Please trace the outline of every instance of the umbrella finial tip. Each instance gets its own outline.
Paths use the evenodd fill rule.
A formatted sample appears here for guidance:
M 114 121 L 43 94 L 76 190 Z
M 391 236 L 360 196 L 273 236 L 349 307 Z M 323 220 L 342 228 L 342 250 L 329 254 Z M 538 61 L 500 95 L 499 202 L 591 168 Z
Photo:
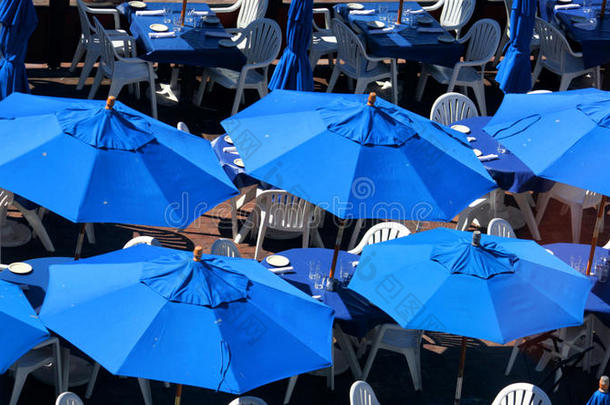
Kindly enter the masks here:
M 199 246 L 199 245 L 195 247 L 193 251 L 193 260 L 196 261 L 200 261 L 200 260 L 202 256 L 203 250 L 202 246 Z
M 474 231 L 472 235 L 472 245 L 474 246 L 478 246 L 480 245 L 481 233 L 480 231 Z
M 106 103 L 106 107 L 104 107 L 108 110 L 111 110 L 113 107 L 115 103 L 116 99 L 117 98 L 113 96 L 109 96 L 107 99 Z
M 374 106 L 376 102 L 376 98 L 377 96 L 375 92 L 370 92 L 368 98 L 367 105 L 370 106 Z

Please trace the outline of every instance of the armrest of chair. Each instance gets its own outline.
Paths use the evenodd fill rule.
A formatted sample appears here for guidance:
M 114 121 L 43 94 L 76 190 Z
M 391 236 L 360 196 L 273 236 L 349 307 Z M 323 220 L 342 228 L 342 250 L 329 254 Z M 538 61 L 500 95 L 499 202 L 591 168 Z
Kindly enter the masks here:
M 430 6 L 423 6 L 422 8 L 427 11 L 434 11 L 440 9 L 444 4 L 444 0 L 440 0 Z
M 114 26 L 115 30 L 120 28 L 120 23 L 119 14 L 118 10 L 114 9 L 107 9 L 99 8 L 101 9 L 93 8 L 88 8 L 87 12 L 91 14 L 104 15 L 113 15 L 114 19 Z
M 313 25 L 315 30 L 318 31 L 330 31 L 330 23 L 331 17 L 329 9 L 325 8 L 314 8 L 313 11 L 314 16 L 317 14 L 322 14 L 324 17 L 324 23 L 325 27 L 321 28 L 315 23 L 315 19 L 314 18 Z
M 215 13 L 228 13 L 233 12 L 239 9 L 241 5 L 242 1 L 243 0 L 239 0 L 230 6 L 226 7 L 213 7 L 209 8 Z
M 53 345 L 55 344 L 59 345 L 59 341 L 57 337 L 51 337 L 42 342 L 32 348 L 34 350 L 42 348 L 46 346 Z

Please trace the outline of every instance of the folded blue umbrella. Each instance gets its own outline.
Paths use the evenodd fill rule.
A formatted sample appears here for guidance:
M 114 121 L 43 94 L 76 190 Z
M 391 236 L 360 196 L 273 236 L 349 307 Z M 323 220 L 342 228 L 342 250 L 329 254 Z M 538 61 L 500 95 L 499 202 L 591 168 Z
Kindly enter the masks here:
M 472 233 L 439 228 L 366 247 L 349 287 L 369 300 L 387 313 L 403 328 L 437 331 L 492 341 L 503 344 L 518 338 L 564 327 L 582 325 L 586 300 L 595 281 L 576 271 L 533 241 L 482 235 L 479 246 L 473 246 Z
M 276 90 L 263 99 L 222 123 L 235 144 L 244 162 L 247 173 L 260 180 L 286 190 L 319 206 L 341 218 L 370 218 L 430 220 L 450 220 L 472 201 L 497 187 L 468 144 L 465 135 L 380 99 L 368 105 L 366 95 L 316 93 Z
M 28 40 L 38 24 L 38 20 L 34 5 L 32 0 L 0 0 L 0 100 L 6 97 L 13 92 L 29 92 L 29 88 L 25 65 L 25 61 L 27 50 Z
M 600 193 L 606 195 L 610 195 L 610 175 L 607 169 L 607 163 L 610 158 L 610 92 L 593 89 L 583 89 L 556 93 L 523 95 L 515 94 L 506 95 L 498 111 L 484 129 L 527 165 L 538 176 Z
M 222 169 L 208 141 L 185 133 L 136 111 L 119 102 L 107 110 L 103 101 L 54 98 L 14 93 L 0 103 L 0 142 L 2 149 L 0 156 L 0 186 L 39 204 L 72 221 L 82 223 L 103 222 L 175 227 L 185 227 L 208 210 L 238 193 Z
M 0 280 L 0 326 L 0 369 L 0 374 L 2 374 L 17 360 L 31 349 L 48 338 L 49 334 L 47 330 L 37 316 L 18 285 L 10 283 Z
M 126 249 L 64 265 L 51 265 L 48 291 L 40 315 L 46 326 L 66 339 L 114 374 L 185 384 L 239 394 L 264 384 L 298 374 L 330 366 L 333 314 L 332 310 L 279 278 L 254 260 L 206 255 L 194 262 L 192 253 L 144 245 Z

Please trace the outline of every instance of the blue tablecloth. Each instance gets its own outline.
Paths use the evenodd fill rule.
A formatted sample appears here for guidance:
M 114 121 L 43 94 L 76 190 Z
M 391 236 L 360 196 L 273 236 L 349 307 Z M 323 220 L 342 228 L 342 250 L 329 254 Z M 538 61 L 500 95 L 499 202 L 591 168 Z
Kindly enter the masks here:
M 212 147 L 222 167 L 229 178 L 237 188 L 241 188 L 261 183 L 258 180 L 245 173 L 244 168 L 235 165 L 234 160 L 241 158 L 239 154 L 231 153 L 223 150 L 226 148 L 234 147 L 235 146 L 225 141 L 225 135 L 221 135 L 211 142 Z
M 352 290 L 339 286 L 337 291 L 324 291 L 322 301 L 327 305 L 335 310 L 335 318 L 345 333 L 356 336 L 363 336 L 376 325 L 387 322 L 393 322 L 389 316 Z M 316 295 L 320 292 L 314 289 L 313 280 L 309 280 L 309 262 L 319 263 L 321 271 L 325 274 L 329 272 L 332 259 L 333 249 L 310 248 L 306 249 L 292 249 L 278 253 L 290 259 L 290 264 L 294 269 L 294 273 L 282 274 L 282 278 L 309 295 Z M 340 277 L 340 268 L 349 269 L 352 274 L 354 270 L 352 262 L 359 260 L 359 256 L 342 251 L 339 254 L 336 270 L 336 278 Z M 261 263 L 268 268 L 272 267 L 264 259 Z
M 196 66 L 209 67 L 224 67 L 239 71 L 246 62 L 246 57 L 237 47 L 223 47 L 217 44 L 220 38 L 206 36 L 205 32 L 215 31 L 224 32 L 222 25 L 208 26 L 201 30 L 196 30 L 192 27 L 185 26 L 182 31 L 176 33 L 176 38 L 164 38 L 150 39 L 148 34 L 153 31 L 148 26 L 155 23 L 163 23 L 163 16 L 136 16 L 134 10 L 125 3 L 121 3 L 117 8 L 120 12 L 126 16 L 130 24 L 130 32 L 136 38 L 138 45 L 146 52 L 138 57 L 147 60 L 162 63 L 173 63 Z M 167 7 L 171 8 L 175 14 L 180 13 L 182 3 L 148 3 L 148 10 L 155 10 Z M 198 11 L 209 11 L 209 5 L 201 3 L 193 3 L 188 5 L 187 10 L 194 9 Z M 167 25 L 172 29 L 172 24 Z
M 555 11 L 554 6 L 558 4 L 557 0 L 539 0 L 539 5 L 541 18 L 549 22 L 559 25 L 569 38 L 577 42 L 580 46 L 583 54 L 584 64 L 586 68 L 602 65 L 610 63 L 610 18 L 607 17 L 600 21 L 598 17 L 598 26 L 593 30 L 586 30 L 574 27 L 574 22 L 570 19 L 575 16 L 584 16 L 582 8 Z M 592 0 L 593 8 L 600 12 L 602 0 Z M 582 5 L 582 0 L 574 0 L 573 3 Z
M 461 57 L 464 49 L 463 45 L 457 42 L 449 43 L 441 43 L 436 39 L 441 35 L 451 35 L 446 33 L 422 33 L 412 28 L 404 29 L 398 33 L 409 43 L 399 45 L 393 41 L 388 34 L 369 34 L 368 22 L 379 19 L 379 15 L 356 15 L 350 14 L 346 4 L 339 4 L 334 7 L 336 13 L 362 33 L 370 56 L 378 57 L 397 58 L 452 67 Z M 398 9 L 398 2 L 388 2 L 382 4 L 387 5 L 390 13 L 396 13 Z M 405 9 L 418 10 L 422 7 L 415 2 L 404 2 Z M 363 3 L 366 9 L 376 9 L 380 3 Z M 435 20 L 424 27 L 440 27 L 439 23 Z M 430 16 L 427 12 L 415 14 L 419 16 Z
M 550 250 L 559 258 L 573 267 L 581 267 L 577 269 L 583 273 L 585 272 L 591 245 L 564 243 L 547 244 L 544 247 Z M 610 314 L 610 280 L 604 283 L 597 282 L 591 291 L 586 303 L 585 310 L 601 314 Z M 593 267 L 604 256 L 610 256 L 610 251 L 597 246 L 594 258 Z M 610 318 L 606 315 L 604 320 L 610 320 Z
M 498 152 L 498 147 L 499 143 L 490 135 L 482 129 L 489 121 L 492 117 L 473 117 L 455 123 L 468 126 L 472 131 L 467 135 L 477 139 L 469 144 L 475 149 L 479 149 L 483 155 L 496 154 L 499 158 L 482 163 L 500 188 L 507 191 L 517 193 L 529 191 L 544 192 L 548 191 L 552 187 L 553 182 L 536 176 L 523 162 L 514 155 L 508 151 L 502 154 Z

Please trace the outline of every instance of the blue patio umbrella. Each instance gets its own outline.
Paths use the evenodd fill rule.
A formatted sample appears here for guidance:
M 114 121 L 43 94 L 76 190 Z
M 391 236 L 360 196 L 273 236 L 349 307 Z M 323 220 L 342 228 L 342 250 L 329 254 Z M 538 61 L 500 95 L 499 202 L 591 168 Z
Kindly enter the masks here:
M 312 69 L 308 57 L 308 48 L 311 42 L 313 13 L 313 0 L 293 0 L 290 5 L 286 30 L 287 45 L 282 56 L 275 69 L 269 84 L 270 90 L 279 89 L 309 91 L 313 91 L 313 78 Z
M 208 141 L 185 133 L 136 111 L 119 102 L 106 108 L 104 101 L 67 99 L 27 95 L 15 93 L 0 103 L 0 142 L 2 149 L 0 156 L 0 186 L 39 204 L 74 222 L 83 223 L 104 222 L 177 227 L 185 227 L 209 209 L 235 195 L 237 191 L 222 169 Z
M 17 91 L 22 92 L 29 92 L 26 70 L 24 65 L 29 38 L 35 29 L 38 23 L 37 15 L 32 0 L 0 0 L 0 100 L 6 97 L 13 92 Z
M 435 331 L 488 340 L 502 344 L 518 338 L 564 327 L 582 325 L 586 301 L 594 281 L 576 271 L 533 241 L 477 234 L 473 239 L 473 233 L 441 228 L 365 247 L 349 288 L 357 292 L 386 312 L 403 328 Z M 455 398 L 460 398 L 463 367 L 462 359 Z M 465 356 L 465 340 L 463 340 L 461 356 Z
M 331 309 L 281 279 L 254 260 L 205 255 L 197 262 L 192 253 L 144 245 L 126 249 L 64 265 L 50 266 L 49 288 L 39 315 L 47 327 L 66 339 L 114 374 L 185 384 L 239 394 L 264 384 L 298 374 L 330 366 L 333 314 Z
M 14 362 L 31 349 L 49 337 L 49 333 L 37 316 L 18 285 L 10 283 L 0 280 L 0 374 L 3 374 Z
M 530 45 L 535 23 L 537 4 L 537 0 L 513 0 L 510 19 L 510 38 L 504 58 L 499 64 L 496 79 L 504 93 L 524 93 L 530 90 L 532 85 L 530 58 Z

